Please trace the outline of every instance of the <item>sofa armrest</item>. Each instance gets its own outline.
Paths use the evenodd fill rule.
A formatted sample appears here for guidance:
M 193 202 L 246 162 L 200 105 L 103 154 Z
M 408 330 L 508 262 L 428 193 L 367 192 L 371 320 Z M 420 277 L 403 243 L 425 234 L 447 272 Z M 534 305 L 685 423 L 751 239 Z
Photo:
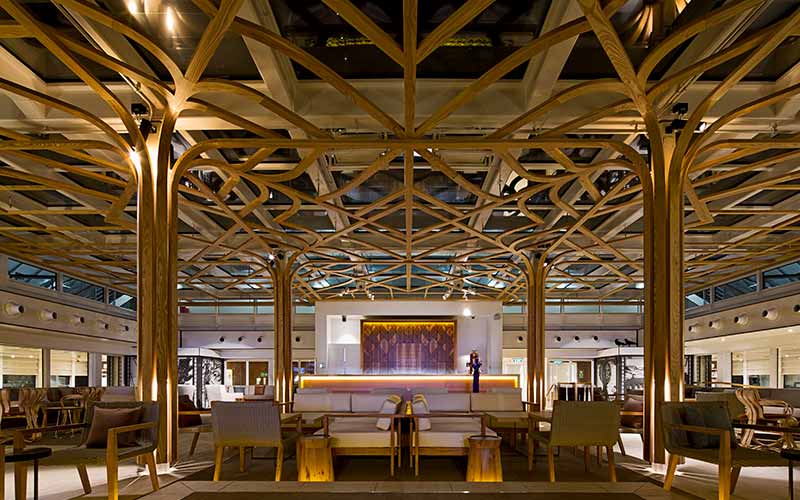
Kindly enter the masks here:
M 30 436 L 36 434 L 45 434 L 43 433 L 82 429 L 89 427 L 87 423 L 79 423 L 77 424 L 72 424 L 51 426 L 35 428 L 21 429 L 13 431 L 14 437 L 14 450 L 20 450 L 24 449 L 25 443 L 25 439 Z
M 760 399 L 759 403 L 762 408 L 767 407 L 782 407 L 785 416 L 791 416 L 793 413 L 793 407 L 785 401 L 779 400 L 774 400 Z

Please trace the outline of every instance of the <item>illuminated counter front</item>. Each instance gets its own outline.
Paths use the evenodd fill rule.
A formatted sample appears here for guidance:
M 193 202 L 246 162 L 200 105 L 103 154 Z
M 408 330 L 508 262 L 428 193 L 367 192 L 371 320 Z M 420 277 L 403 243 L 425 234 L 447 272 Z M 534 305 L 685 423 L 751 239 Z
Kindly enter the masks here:
M 304 389 L 323 388 L 333 392 L 369 392 L 375 389 L 389 388 L 410 390 L 415 389 L 440 389 L 445 388 L 450 392 L 471 392 L 472 386 L 472 376 L 467 375 L 309 375 L 300 378 L 299 387 Z M 480 376 L 480 387 L 481 391 L 497 388 L 520 388 L 518 375 L 494 375 L 488 374 Z

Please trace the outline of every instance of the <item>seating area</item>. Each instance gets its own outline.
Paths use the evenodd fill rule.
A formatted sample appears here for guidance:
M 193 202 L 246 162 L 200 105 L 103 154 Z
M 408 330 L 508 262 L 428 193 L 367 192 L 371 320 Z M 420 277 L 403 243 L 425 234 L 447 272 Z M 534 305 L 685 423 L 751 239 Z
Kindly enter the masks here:
M 381 500 L 680 499 L 757 500 L 794 497 L 800 426 L 800 0 L 0 0 L 0 419 L 0 499 L 216 500 Z

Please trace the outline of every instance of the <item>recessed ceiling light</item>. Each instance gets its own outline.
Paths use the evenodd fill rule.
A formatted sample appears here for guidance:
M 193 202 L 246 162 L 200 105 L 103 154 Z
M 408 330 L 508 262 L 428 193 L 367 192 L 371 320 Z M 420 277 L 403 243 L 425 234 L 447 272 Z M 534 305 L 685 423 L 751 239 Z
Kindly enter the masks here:
M 174 12 L 172 7 L 167 7 L 165 19 L 166 29 L 171 32 L 175 30 L 175 19 Z

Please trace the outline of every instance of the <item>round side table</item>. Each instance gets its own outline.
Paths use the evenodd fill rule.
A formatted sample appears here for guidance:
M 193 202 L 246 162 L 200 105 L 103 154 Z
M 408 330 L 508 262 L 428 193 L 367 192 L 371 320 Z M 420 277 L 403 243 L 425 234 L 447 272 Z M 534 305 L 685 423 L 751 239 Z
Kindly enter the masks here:
M 466 482 L 502 482 L 503 478 L 500 451 L 501 438 L 499 436 L 483 435 L 475 435 L 468 438 L 469 446 L 467 475 Z
M 796 461 L 800 461 L 800 449 L 792 449 L 788 448 L 784 449 L 780 452 L 781 457 L 788 460 L 789 470 L 789 479 L 788 483 L 789 493 L 789 499 L 794 500 L 793 470 L 795 460 Z
M 34 475 L 34 500 L 38 500 L 38 466 L 39 460 L 48 457 L 52 454 L 52 449 L 44 447 L 34 447 L 15 451 L 5 456 L 5 462 L 7 463 L 26 462 L 33 461 Z
M 329 482 L 334 480 L 331 446 L 331 437 L 311 435 L 313 436 L 300 436 L 297 441 L 297 450 L 296 454 L 297 458 L 298 478 L 298 482 Z

